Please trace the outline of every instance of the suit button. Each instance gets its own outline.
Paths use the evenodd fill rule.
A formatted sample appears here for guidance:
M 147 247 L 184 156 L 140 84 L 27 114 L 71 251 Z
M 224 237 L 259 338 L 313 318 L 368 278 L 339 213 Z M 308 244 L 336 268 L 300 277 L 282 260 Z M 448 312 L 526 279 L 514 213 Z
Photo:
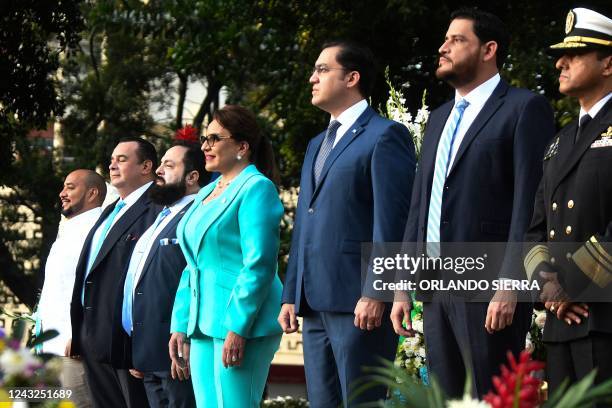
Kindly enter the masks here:
M 313 214 L 314 213 L 314 209 L 313 208 L 309 208 L 308 211 L 309 214 Z
M 557 210 L 558 206 L 556 202 L 553 202 L 552 206 L 552 210 L 555 211 Z
M 565 230 L 566 235 L 570 235 L 572 231 L 572 227 L 568 225 Z
M 566 253 L 566 257 L 569 261 L 572 257 L 572 254 L 569 252 Z
M 554 264 L 555 264 L 556 260 L 554 257 L 551 257 L 550 260 L 551 263 Z
M 554 229 L 551 229 L 549 233 L 549 237 L 552 239 L 554 238 L 555 234 L 555 233 Z
M 567 204 L 568 208 L 571 209 L 574 207 L 574 202 L 573 200 L 569 200 Z

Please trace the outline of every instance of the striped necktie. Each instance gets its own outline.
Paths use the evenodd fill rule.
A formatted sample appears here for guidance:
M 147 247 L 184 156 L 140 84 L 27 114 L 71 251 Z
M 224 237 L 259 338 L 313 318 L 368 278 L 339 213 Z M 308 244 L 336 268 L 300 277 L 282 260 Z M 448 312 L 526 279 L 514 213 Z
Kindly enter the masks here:
M 469 103 L 464 99 L 460 99 L 456 104 L 451 114 L 452 116 L 450 121 L 444 130 L 438 145 L 431 193 L 428 213 L 427 234 L 427 252 L 430 257 L 438 257 L 440 254 L 440 229 L 441 209 L 444 187 L 452 154 L 452 149 L 455 137 L 464 112 Z
M 328 128 L 324 139 L 319 151 L 315 162 L 314 171 L 314 175 L 315 185 L 318 185 L 322 171 L 326 160 L 333 147 L 336 136 L 337 131 L 341 124 L 338 120 L 333 120 L 330 124 Z
M 141 257 L 134 262 L 130 261 L 124 285 L 124 289 L 122 309 L 122 325 L 127 334 L 131 336 L 133 323 L 132 320 L 133 294 L 135 277 L 140 265 L 145 259 L 142 258 L 146 255 L 141 252 Z M 167 207 L 165 207 L 158 215 L 154 223 L 147 231 L 149 237 L 140 237 L 145 239 L 147 243 L 140 247 L 144 251 L 148 247 L 151 240 L 155 235 L 156 229 L 166 216 L 170 214 L 171 210 Z M 137 255 L 134 251 L 132 257 Z

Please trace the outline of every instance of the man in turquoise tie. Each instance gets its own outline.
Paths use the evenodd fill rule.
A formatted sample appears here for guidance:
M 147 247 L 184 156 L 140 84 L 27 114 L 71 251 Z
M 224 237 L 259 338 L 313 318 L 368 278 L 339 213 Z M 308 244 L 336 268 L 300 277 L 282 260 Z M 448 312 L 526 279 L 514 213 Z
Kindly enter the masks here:
M 72 337 L 72 355 L 82 356 L 95 407 L 144 407 L 148 405 L 142 381 L 131 376 L 127 370 L 132 367 L 129 336 L 123 331 L 121 320 L 121 310 L 124 281 L 128 262 L 135 244 L 146 229 L 152 224 L 161 208 L 151 202 L 147 192 L 153 184 L 154 170 L 157 166 L 157 158 L 154 146 L 142 138 L 123 139 L 115 148 L 112 154 L 109 167 L 110 182 L 116 189 L 121 199 L 106 208 L 86 238 L 77 267 L 71 305 Z
M 544 149 L 554 132 L 552 110 L 545 98 L 526 90 L 510 87 L 499 75 L 508 51 L 509 37 L 502 21 L 492 14 L 476 9 L 463 9 L 454 12 L 444 40 L 439 49 L 439 61 L 436 76 L 450 84 L 455 91 L 454 100 L 448 102 L 432 112 L 425 131 L 419 168 L 414 184 L 410 210 L 404 238 L 407 247 L 418 249 L 407 255 L 417 257 L 424 253 L 433 258 L 444 255 L 444 243 L 489 242 L 521 242 L 530 221 L 536 189 L 542 174 L 542 160 Z M 448 291 L 417 293 L 424 304 L 424 331 L 427 348 L 428 366 L 448 395 L 457 397 L 463 394 L 466 371 L 472 373 L 473 390 L 480 396 L 490 390 L 492 375 L 497 373 L 509 350 L 515 353 L 524 348 L 526 334 L 531 321 L 531 303 L 516 303 L 516 294 L 510 291 L 498 291 L 488 303 L 466 302 L 462 295 Z M 490 279 L 525 279 L 525 273 L 516 261 L 521 258 L 520 245 L 512 245 L 504 254 L 503 261 L 490 260 L 487 264 Z M 391 317 L 396 333 L 410 336 L 410 302 L 398 301 L 394 305 Z M 434 277 L 424 271 L 419 276 L 419 281 L 444 276 L 433 270 Z M 405 317 L 407 328 L 401 326 Z

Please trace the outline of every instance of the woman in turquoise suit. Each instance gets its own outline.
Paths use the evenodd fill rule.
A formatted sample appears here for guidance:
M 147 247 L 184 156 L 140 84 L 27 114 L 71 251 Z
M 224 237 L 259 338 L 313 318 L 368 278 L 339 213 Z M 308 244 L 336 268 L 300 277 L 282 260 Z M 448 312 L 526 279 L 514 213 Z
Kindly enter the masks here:
M 276 319 L 280 310 L 282 286 L 277 273 L 277 259 L 279 247 L 279 226 L 283 210 L 274 181 L 278 177 L 271 146 L 268 140 L 262 136 L 254 116 L 250 111 L 240 106 L 229 105 L 214 113 L 203 140 L 202 149 L 206 158 L 206 170 L 221 173 L 218 179 L 202 188 L 177 228 L 177 236 L 187 262 L 176 294 L 171 323 L 172 336 L 169 344 L 173 377 L 181 378 L 191 376 L 198 407 L 217 407 L 232 408 L 259 407 L 271 361 L 279 345 L 282 331 Z

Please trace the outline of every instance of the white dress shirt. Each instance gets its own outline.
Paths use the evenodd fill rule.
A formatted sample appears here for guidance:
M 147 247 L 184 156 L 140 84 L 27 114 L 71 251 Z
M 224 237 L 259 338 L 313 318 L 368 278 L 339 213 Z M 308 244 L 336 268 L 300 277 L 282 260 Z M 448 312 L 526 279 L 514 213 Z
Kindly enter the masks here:
M 102 212 L 101 206 L 65 220 L 60 224 L 57 237 L 51 248 L 45 267 L 45 279 L 37 311 L 37 315 L 41 322 L 43 331 L 54 329 L 58 331 L 58 336 L 42 344 L 43 352 L 64 356 L 65 347 L 67 342 L 72 336 L 71 329 L 70 306 L 75 278 L 76 268 L 85 239 Z
M 495 75 L 474 89 L 466 95 L 462 97 L 456 90 L 455 97 L 455 105 L 459 100 L 464 99 L 469 103 L 463 114 L 462 118 L 457 128 L 452 148 L 450 161 L 447 168 L 447 175 L 452 167 L 457 153 L 460 147 L 464 137 L 468 130 L 499 83 L 501 79 L 499 73 Z M 446 123 L 444 129 L 448 127 L 453 116 L 451 112 Z M 445 130 L 441 133 L 444 134 Z
M 330 122 L 337 119 L 341 124 L 336 133 L 336 137 L 334 141 L 333 147 L 335 147 L 342 137 L 353 125 L 359 117 L 367 109 L 368 105 L 367 101 L 363 99 L 358 102 L 347 109 L 340 114 L 337 118 L 331 117 Z
M 131 193 L 123 199 L 125 206 L 118 212 L 113 221 L 108 231 L 109 234 L 112 228 L 122 216 L 124 214 L 137 202 L 153 182 L 153 180 L 140 187 Z M 91 255 L 91 250 L 96 247 L 96 243 L 100 241 L 99 240 L 104 229 L 105 223 L 106 222 L 102 222 L 98 227 L 93 237 L 88 253 L 88 260 Z M 106 237 L 102 237 L 103 240 Z
M 605 105 L 612 96 L 612 91 L 605 96 L 601 99 L 594 105 L 591 108 L 587 113 L 581 106 L 579 116 L 579 121 L 583 116 L 587 114 L 592 118 L 590 119 L 594 118 Z
M 153 225 L 148 228 L 137 242 L 131 256 L 128 271 L 128 275 L 135 267 L 136 269 L 134 283 L 132 290 L 133 295 L 143 270 L 144 264 L 155 241 L 155 239 L 178 213 L 186 206 L 194 200 L 196 194 L 191 194 L 185 196 L 169 207 L 170 212 L 157 226 Z

